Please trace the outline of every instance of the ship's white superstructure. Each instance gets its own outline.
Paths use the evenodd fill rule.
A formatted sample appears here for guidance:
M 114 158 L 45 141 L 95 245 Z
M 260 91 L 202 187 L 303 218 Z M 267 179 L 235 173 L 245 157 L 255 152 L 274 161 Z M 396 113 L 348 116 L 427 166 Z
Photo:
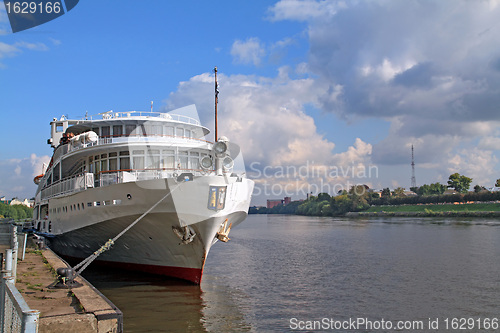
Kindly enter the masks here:
M 204 264 L 210 248 L 218 239 L 225 240 L 228 225 L 235 226 L 246 218 L 254 183 L 236 168 L 241 157 L 238 147 L 222 137 L 214 144 L 205 140 L 209 130 L 192 117 L 175 113 L 197 113 L 194 105 L 169 113 L 135 112 L 109 112 L 82 120 L 54 119 L 51 123 L 51 137 L 48 141 L 55 150 L 49 165 L 40 176 L 34 177 L 38 187 L 35 198 L 34 227 L 48 239 L 52 248 L 63 256 L 84 259 L 123 230 L 160 200 L 159 204 L 116 242 L 111 249 L 100 256 L 99 260 L 115 266 L 161 274 L 200 283 Z

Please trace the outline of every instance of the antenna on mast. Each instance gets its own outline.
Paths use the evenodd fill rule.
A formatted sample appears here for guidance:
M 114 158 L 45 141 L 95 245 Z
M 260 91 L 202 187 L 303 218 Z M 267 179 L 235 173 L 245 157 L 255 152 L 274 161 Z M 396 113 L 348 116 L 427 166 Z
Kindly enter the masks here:
M 151 111 L 149 112 L 153 112 L 153 101 L 151 101 Z
M 217 141 L 218 137 L 218 121 L 217 117 L 218 97 L 219 92 L 217 78 L 217 67 L 215 67 L 213 71 L 214 71 L 215 75 L 215 141 Z

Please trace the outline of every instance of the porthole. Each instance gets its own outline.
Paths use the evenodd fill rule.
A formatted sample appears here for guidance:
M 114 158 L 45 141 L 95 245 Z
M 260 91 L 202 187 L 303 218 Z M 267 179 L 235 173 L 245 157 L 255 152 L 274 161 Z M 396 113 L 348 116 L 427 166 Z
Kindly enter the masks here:
M 131 194 L 127 194 L 127 199 L 131 200 L 132 198 Z

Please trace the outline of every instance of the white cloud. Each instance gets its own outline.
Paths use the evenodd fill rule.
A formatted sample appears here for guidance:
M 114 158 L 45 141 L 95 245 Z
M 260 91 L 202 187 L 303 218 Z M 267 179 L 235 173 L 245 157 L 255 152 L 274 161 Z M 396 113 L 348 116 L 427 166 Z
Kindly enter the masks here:
M 18 159 L 0 160 L 0 195 L 4 195 L 10 198 L 14 197 L 25 198 L 32 198 L 35 194 L 36 186 L 33 182 L 33 177 L 41 173 L 43 163 L 48 164 L 50 160 L 50 156 L 37 156 L 36 154 L 32 154 L 29 158 Z
M 11 57 L 15 56 L 23 51 L 23 49 L 38 51 L 46 51 L 50 49 L 43 43 L 37 42 L 39 43 L 30 43 L 22 41 L 12 44 L 8 44 L 0 41 L 0 59 L 7 57 Z M 0 68 L 4 67 L 0 62 Z M 0 32 L 1 35 L 1 29 Z
M 0 58 L 2 58 L 8 56 L 12 56 L 21 51 L 19 49 L 15 46 L 1 42 L 0 43 Z
M 233 57 L 235 63 L 252 64 L 256 66 L 260 65 L 262 59 L 265 55 L 265 50 L 264 46 L 257 37 L 253 37 L 246 40 L 247 41 L 236 40 L 233 44 L 231 50 L 231 54 Z
M 381 165 L 406 165 L 410 158 L 410 146 L 414 143 L 421 164 L 427 167 L 433 166 L 439 176 L 459 167 L 483 181 L 488 177 L 494 177 L 493 172 L 479 172 L 477 160 L 495 170 L 497 159 L 491 150 L 500 148 L 497 130 L 500 119 L 500 53 L 496 47 L 500 42 L 500 27 L 497 23 L 500 12 L 499 2 L 439 1 L 434 2 L 362 1 L 339 2 L 331 0 L 311 1 L 282 0 L 269 9 L 272 21 L 287 20 L 306 22 L 310 46 L 307 64 L 300 67 L 328 88 L 317 98 L 321 110 L 334 113 L 344 120 L 355 121 L 361 118 L 380 118 L 392 123 L 386 139 L 373 144 L 373 161 Z M 477 149 L 471 147 L 472 142 L 479 142 Z
M 335 144 L 319 134 L 313 118 L 305 113 L 304 108 L 306 104 L 318 105 L 317 96 L 321 95 L 327 88 L 318 81 L 310 78 L 298 79 L 290 79 L 286 74 L 288 70 L 282 69 L 275 78 L 238 75 L 231 76 L 219 75 L 220 90 L 219 99 L 219 136 L 224 135 L 241 147 L 248 168 L 254 162 L 254 167 L 261 170 L 266 167 L 274 168 L 289 167 L 297 168 L 312 166 L 319 168 L 342 168 L 349 173 L 341 177 L 335 177 L 336 182 L 345 182 L 356 177 L 346 169 L 370 165 L 372 146 L 358 138 L 345 152 L 335 152 Z M 213 123 L 213 76 L 206 72 L 180 84 L 176 92 L 171 93 L 166 103 L 166 111 L 192 103 L 196 104 L 202 123 L 211 128 Z M 328 174 L 310 179 L 292 179 L 294 188 L 300 187 L 306 182 L 327 182 L 333 179 Z M 284 181 L 278 177 L 272 181 L 274 185 Z M 269 182 L 265 178 L 262 182 Z
M 494 180 L 497 175 L 495 168 L 499 160 L 493 155 L 492 151 L 480 149 L 476 147 L 472 149 L 462 149 L 456 154 L 450 156 L 448 170 L 450 174 L 457 172 L 473 179 L 471 186 L 472 185 L 477 184 L 488 187 L 492 187 L 494 184 Z
M 270 15 L 270 19 L 275 21 L 284 20 L 292 20 L 305 21 L 333 15 L 337 12 L 337 9 L 346 6 L 341 2 L 326 1 L 294 0 L 284 0 L 277 3 L 269 9 Z
M 500 137 L 486 136 L 482 138 L 481 139 L 478 145 L 478 148 L 486 150 L 500 150 Z

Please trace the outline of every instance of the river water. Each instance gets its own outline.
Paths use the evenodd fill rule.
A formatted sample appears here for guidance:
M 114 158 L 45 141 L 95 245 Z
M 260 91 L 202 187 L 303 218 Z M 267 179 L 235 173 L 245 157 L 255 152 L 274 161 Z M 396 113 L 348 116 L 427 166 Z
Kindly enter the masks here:
M 348 219 L 274 215 L 251 215 L 242 224 L 231 230 L 231 242 L 217 244 L 212 248 L 207 261 L 201 286 L 195 286 L 177 281 L 166 281 L 162 278 L 91 268 L 83 275 L 124 312 L 124 332 L 282 332 L 299 330 L 316 331 L 385 332 L 392 331 L 438 332 L 480 331 L 485 333 L 484 326 L 494 328 L 500 317 L 500 219 L 392 218 Z

